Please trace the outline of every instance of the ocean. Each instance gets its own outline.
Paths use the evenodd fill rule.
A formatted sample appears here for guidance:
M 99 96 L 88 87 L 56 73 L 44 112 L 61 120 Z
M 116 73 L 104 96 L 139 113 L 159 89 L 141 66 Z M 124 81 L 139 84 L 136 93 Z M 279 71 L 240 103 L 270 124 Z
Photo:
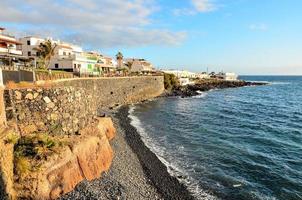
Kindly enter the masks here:
M 130 109 L 131 124 L 137 129 L 146 145 L 150 148 L 167 167 L 170 174 L 176 177 L 187 186 L 197 199 L 267 200 L 302 200 L 302 77 L 294 76 L 243 76 L 239 79 L 251 81 L 264 81 L 270 84 L 262 86 L 235 88 L 208 91 L 192 98 L 160 98 L 143 104 L 133 105 Z

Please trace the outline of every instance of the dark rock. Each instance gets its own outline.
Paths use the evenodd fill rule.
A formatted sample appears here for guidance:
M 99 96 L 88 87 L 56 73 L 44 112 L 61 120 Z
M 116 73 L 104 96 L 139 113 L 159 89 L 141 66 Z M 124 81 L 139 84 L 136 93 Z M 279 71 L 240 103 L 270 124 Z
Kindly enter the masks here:
M 203 81 L 194 85 L 179 86 L 174 88 L 172 91 L 166 93 L 165 96 L 179 96 L 183 98 L 188 97 L 199 95 L 199 92 L 203 92 L 208 91 L 214 89 L 219 89 L 232 88 L 248 86 L 258 86 L 265 85 L 268 83 L 256 82 L 236 81 L 213 80 L 207 80 L 209 81 Z

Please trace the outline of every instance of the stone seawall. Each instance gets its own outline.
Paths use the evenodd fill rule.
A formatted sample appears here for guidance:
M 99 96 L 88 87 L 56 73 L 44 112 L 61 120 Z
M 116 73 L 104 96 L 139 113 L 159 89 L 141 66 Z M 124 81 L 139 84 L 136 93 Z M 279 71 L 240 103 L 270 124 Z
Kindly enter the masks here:
M 55 81 L 46 87 L 42 82 L 39 87 L 23 89 L 12 89 L 4 91 L 4 97 L 7 121 L 15 121 L 20 133 L 24 135 L 35 132 L 40 132 L 60 134 L 77 134 L 80 130 L 88 125 L 97 115 L 98 111 L 119 105 L 134 103 L 153 98 L 161 94 L 164 90 L 163 76 L 148 76 L 146 77 L 131 77 L 109 78 L 92 78 L 70 79 Z
M 4 91 L 2 87 L 0 85 L 0 131 L 5 127 L 6 123 L 6 116 L 5 112 L 4 99 L 3 93 Z

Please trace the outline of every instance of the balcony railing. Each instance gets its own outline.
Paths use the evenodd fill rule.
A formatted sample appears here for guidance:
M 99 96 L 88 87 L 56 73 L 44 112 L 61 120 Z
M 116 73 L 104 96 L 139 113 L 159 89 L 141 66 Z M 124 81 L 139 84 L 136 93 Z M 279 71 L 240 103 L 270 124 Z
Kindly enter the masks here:
M 0 47 L 0 53 L 3 53 L 17 55 L 22 55 L 22 51 L 20 50 L 6 48 Z

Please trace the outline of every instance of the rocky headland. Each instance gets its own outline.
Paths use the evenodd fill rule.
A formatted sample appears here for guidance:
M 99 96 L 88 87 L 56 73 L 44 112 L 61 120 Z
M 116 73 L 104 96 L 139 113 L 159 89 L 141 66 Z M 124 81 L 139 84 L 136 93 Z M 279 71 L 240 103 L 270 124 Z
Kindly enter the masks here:
M 261 82 L 251 82 L 239 80 L 237 81 L 228 81 L 216 79 L 211 79 L 209 80 L 200 80 L 195 83 L 196 84 L 182 86 L 178 85 L 175 85 L 172 89 L 165 91 L 167 92 L 163 95 L 166 96 L 179 96 L 184 98 L 185 97 L 190 97 L 198 95 L 202 92 L 203 92 L 215 89 L 219 89 L 232 88 L 250 86 L 256 86 L 267 85 L 267 83 Z

